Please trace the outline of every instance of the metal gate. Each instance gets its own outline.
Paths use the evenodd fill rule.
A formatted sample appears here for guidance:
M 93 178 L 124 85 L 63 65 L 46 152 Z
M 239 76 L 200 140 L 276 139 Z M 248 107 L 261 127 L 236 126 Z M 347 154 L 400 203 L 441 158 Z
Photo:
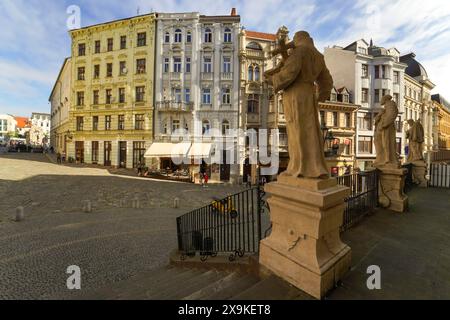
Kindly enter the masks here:
M 447 164 L 434 163 L 430 165 L 430 180 L 429 185 L 430 187 L 445 188 L 450 188 L 450 165 L 448 164 Z

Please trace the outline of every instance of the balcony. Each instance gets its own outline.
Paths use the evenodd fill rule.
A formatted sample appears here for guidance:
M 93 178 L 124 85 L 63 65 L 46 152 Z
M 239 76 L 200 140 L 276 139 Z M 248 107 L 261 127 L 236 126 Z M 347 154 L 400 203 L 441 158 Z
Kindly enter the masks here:
M 233 73 L 229 72 L 222 72 L 221 75 L 221 80 L 224 81 L 232 81 L 233 79 Z
M 161 101 L 156 103 L 156 109 L 161 112 L 192 112 L 193 108 L 193 103 L 191 102 L 181 102 L 174 100 L 167 100 L 165 101 Z
M 181 73 L 179 72 L 171 72 L 170 75 L 170 80 L 176 81 L 180 81 L 181 79 Z
M 254 57 L 264 59 L 264 52 L 260 50 L 258 50 L 246 49 L 246 55 L 249 57 Z
M 201 75 L 201 80 L 213 80 L 213 73 L 211 72 L 202 72 Z

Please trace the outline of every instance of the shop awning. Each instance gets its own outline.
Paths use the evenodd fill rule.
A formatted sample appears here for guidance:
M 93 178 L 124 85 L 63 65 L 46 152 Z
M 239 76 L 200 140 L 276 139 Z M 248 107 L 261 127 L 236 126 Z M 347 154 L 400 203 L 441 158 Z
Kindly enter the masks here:
M 211 153 L 212 145 L 211 143 L 193 143 L 189 151 L 188 155 L 189 157 L 202 158 L 209 158 Z
M 187 154 L 192 143 L 153 143 L 150 147 L 146 152 L 144 156 L 146 158 L 152 158 L 159 157 L 157 158 L 166 157 L 186 157 Z

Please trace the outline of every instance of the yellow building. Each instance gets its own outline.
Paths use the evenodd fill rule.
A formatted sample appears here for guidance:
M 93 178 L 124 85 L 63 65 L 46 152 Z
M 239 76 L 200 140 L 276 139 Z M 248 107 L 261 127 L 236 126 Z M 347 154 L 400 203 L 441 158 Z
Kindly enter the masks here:
M 78 162 L 97 164 L 108 166 L 133 168 L 142 160 L 145 152 L 152 142 L 154 96 L 153 92 L 154 74 L 155 14 L 148 14 L 87 27 L 70 31 L 72 39 L 72 56 L 71 107 L 69 119 L 70 125 L 67 144 L 67 156 Z
M 353 172 L 353 168 L 357 167 L 356 158 L 356 122 L 357 112 L 360 106 L 351 103 L 351 98 L 349 90 L 344 87 L 340 89 L 333 88 L 329 101 L 319 104 L 319 114 L 322 127 L 328 128 L 322 132 L 329 137 L 325 141 L 325 156 L 329 172 L 333 176 L 337 176 L 346 174 Z
M 433 161 L 443 161 L 450 160 L 450 103 L 438 94 L 432 96 L 433 105 L 438 115 L 438 117 L 435 123 L 435 130 L 434 135 L 437 135 L 438 141 L 438 150 L 433 155 Z

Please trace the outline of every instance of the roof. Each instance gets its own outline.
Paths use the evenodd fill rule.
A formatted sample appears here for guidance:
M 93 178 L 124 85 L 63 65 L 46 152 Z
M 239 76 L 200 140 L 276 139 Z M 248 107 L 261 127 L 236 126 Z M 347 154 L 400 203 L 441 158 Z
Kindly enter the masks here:
M 26 127 L 29 121 L 29 119 L 25 117 L 15 117 L 15 119 L 17 123 L 16 127 L 20 128 L 21 129 Z
M 65 66 L 67 63 L 71 58 L 70 57 L 66 57 L 61 67 L 54 85 L 52 89 L 51 93 L 49 97 L 49 100 L 50 102 L 52 97 L 57 84 L 63 71 Z
M 423 77 L 428 78 L 428 75 L 424 67 L 415 59 L 416 55 L 414 53 L 410 53 L 408 54 L 400 57 L 400 61 L 407 64 L 408 66 L 406 70 L 405 71 L 408 75 L 414 78 L 417 77 Z
M 136 18 L 140 18 L 150 16 L 154 16 L 156 19 L 157 15 L 156 13 L 149 13 L 147 14 L 138 15 L 126 18 L 118 19 L 106 22 L 96 24 L 83 27 L 75 29 L 69 30 L 70 33 L 73 32 L 87 29 L 104 25 L 116 23 L 123 21 L 131 20 Z
M 277 37 L 275 34 L 259 32 L 255 31 L 246 30 L 245 33 L 247 37 L 252 38 L 265 40 L 272 41 L 276 41 Z

